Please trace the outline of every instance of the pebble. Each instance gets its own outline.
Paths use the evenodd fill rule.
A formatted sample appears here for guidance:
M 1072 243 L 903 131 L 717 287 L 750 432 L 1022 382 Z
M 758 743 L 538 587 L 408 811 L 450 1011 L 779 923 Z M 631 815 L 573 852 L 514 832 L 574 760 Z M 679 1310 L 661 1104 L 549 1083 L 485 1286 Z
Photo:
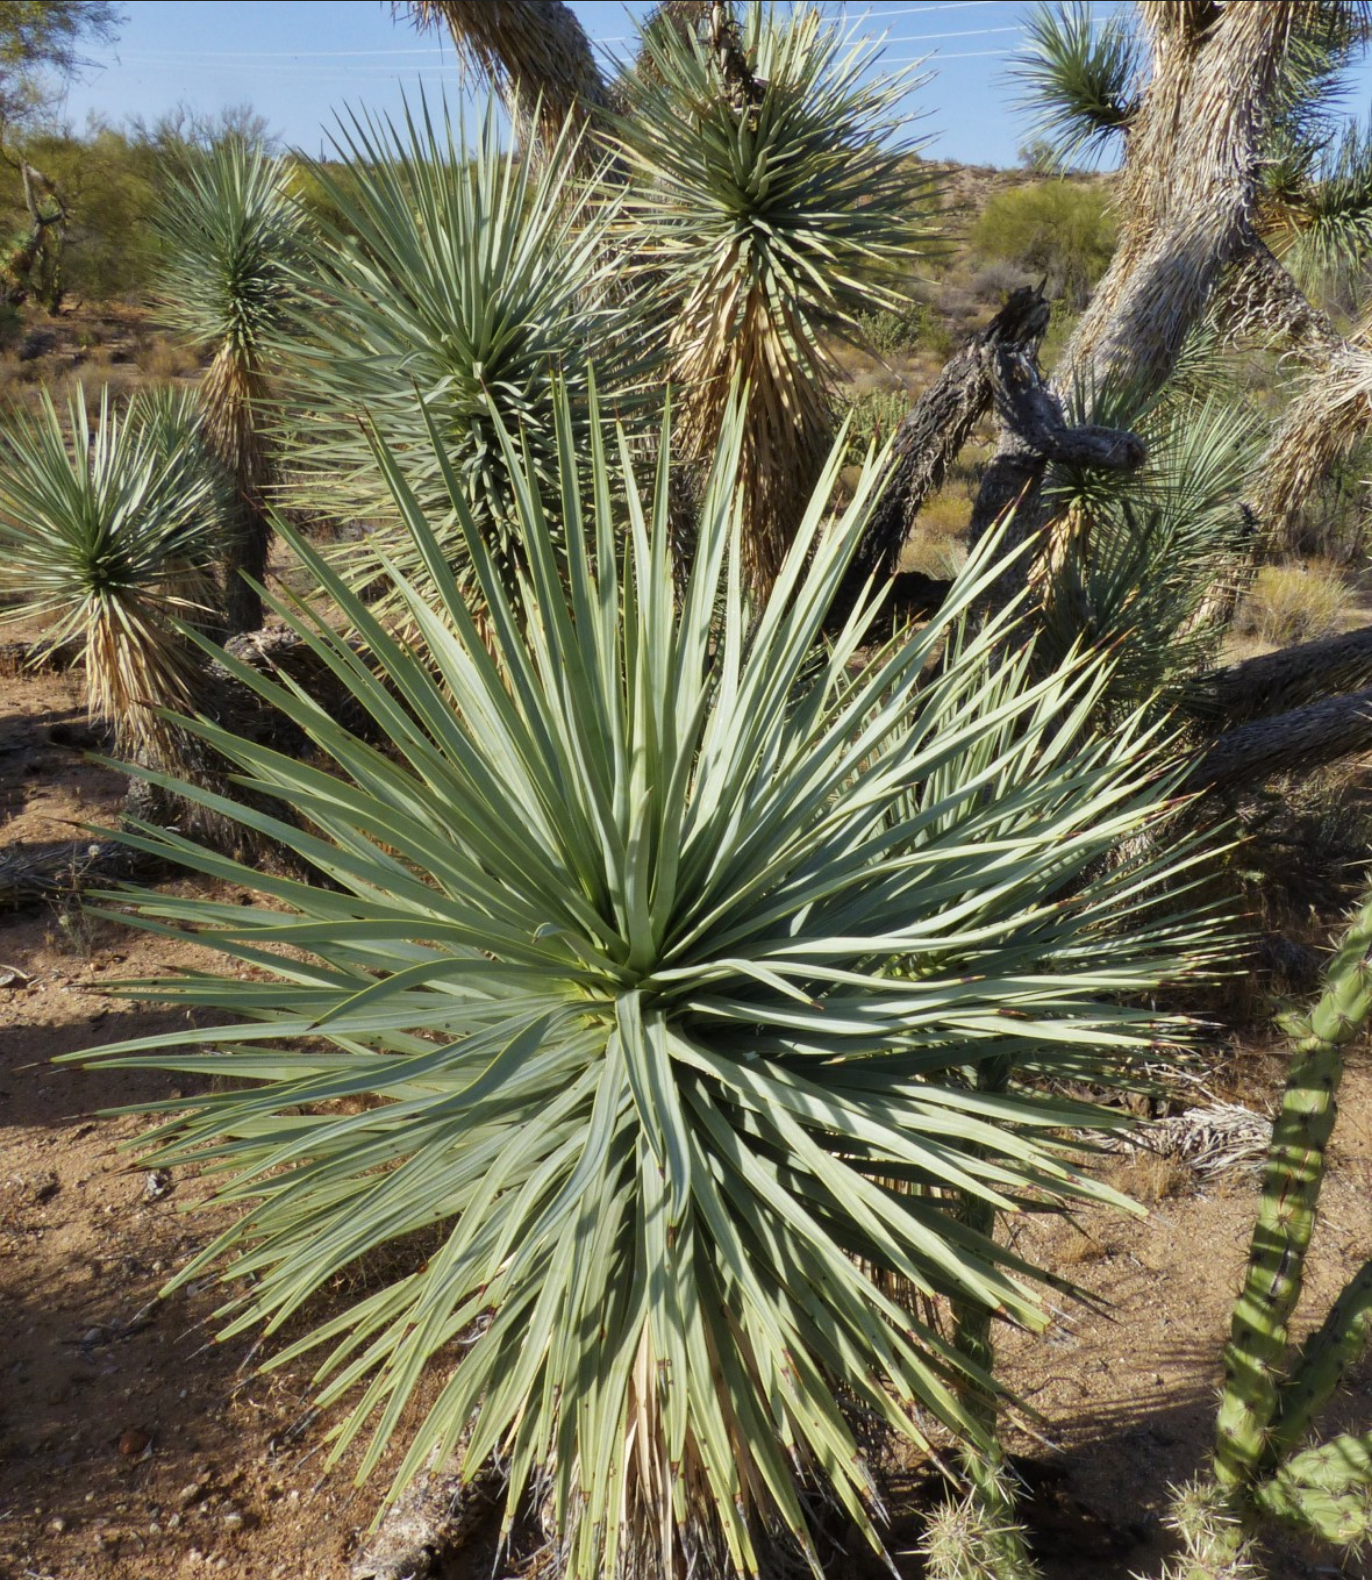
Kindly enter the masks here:
M 235 1530 L 240 1529 L 244 1523 L 244 1516 L 237 1509 L 229 1508 L 221 1516 L 222 1523 L 228 1528 Z
M 204 1495 L 205 1489 L 204 1484 L 197 1481 L 185 1485 L 177 1495 L 177 1503 L 183 1510 L 195 1503 Z
M 47 1529 L 51 1533 L 60 1535 L 67 1530 L 67 1521 L 61 1515 L 53 1518 L 48 1522 Z

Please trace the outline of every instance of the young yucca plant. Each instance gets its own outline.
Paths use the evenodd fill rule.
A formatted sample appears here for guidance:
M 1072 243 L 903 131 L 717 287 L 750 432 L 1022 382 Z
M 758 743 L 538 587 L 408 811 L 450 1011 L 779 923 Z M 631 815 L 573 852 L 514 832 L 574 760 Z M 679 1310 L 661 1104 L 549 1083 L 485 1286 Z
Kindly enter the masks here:
M 1051 471 L 1044 491 L 1055 512 L 1033 579 L 1042 601 L 1040 655 L 1058 662 L 1081 643 L 1116 650 L 1107 700 L 1128 712 L 1154 697 L 1172 698 L 1217 658 L 1237 593 L 1247 577 L 1253 549 L 1253 520 L 1243 507 L 1243 491 L 1262 439 L 1262 424 L 1237 396 L 1215 390 L 1201 397 L 1177 388 L 1142 412 L 1122 392 L 1108 390 L 1078 400 L 1082 421 L 1129 428 L 1143 436 L 1149 452 L 1145 466 L 1129 478 L 1060 466 Z
M 13 599 L 9 618 L 41 617 L 52 622 L 48 634 L 54 643 L 78 642 L 83 649 L 89 710 L 114 730 L 120 749 L 144 762 L 175 761 L 174 732 L 157 711 L 193 709 L 203 660 L 176 630 L 176 621 L 215 620 L 218 600 L 212 565 L 222 546 L 223 517 L 217 513 L 214 482 L 189 444 L 169 449 L 138 409 L 120 418 L 103 389 L 94 424 L 82 388 L 70 400 L 65 424 L 45 391 L 37 415 L 14 411 L 0 433 L 0 588 Z
M 554 389 L 566 392 L 578 434 L 587 432 L 587 365 L 594 353 L 599 380 L 622 408 L 635 335 L 633 318 L 605 245 L 615 206 L 593 187 L 573 185 L 570 133 L 548 158 L 526 149 L 503 149 L 492 105 L 471 148 L 444 111 L 438 126 L 423 101 L 417 117 L 407 109 L 402 129 L 357 119 L 341 135 L 346 181 L 320 166 L 315 174 L 345 228 L 327 235 L 318 251 L 317 288 L 286 355 L 305 409 L 297 435 L 298 492 L 312 506 L 371 523 L 371 531 L 339 559 L 352 586 L 374 586 L 384 560 L 394 557 L 408 578 L 423 577 L 425 568 L 376 469 L 362 422 L 382 435 L 439 535 L 458 579 L 473 595 L 476 589 L 427 426 L 442 434 L 445 456 L 461 481 L 464 501 L 502 563 L 510 565 L 518 552 L 513 490 L 497 433 L 518 430 L 540 478 L 554 475 Z
M 265 578 L 271 531 L 265 500 L 276 473 L 263 429 L 268 383 L 266 352 L 269 337 L 279 328 L 291 298 L 293 273 L 304 243 L 304 215 L 286 188 L 284 163 L 234 137 L 194 158 L 170 187 L 157 218 L 166 256 L 161 285 L 163 314 L 196 344 L 214 347 L 214 358 L 201 387 L 208 442 L 231 473 L 239 496 L 239 526 L 226 558 L 226 604 L 231 631 L 255 629 L 262 621 L 261 598 L 245 576 L 259 583 Z
M 279 1351 L 275 1364 L 323 1347 L 321 1399 L 355 1401 L 337 1428 L 336 1453 L 371 1430 L 358 1474 L 378 1465 L 427 1366 L 452 1368 L 408 1445 L 392 1491 L 462 1442 L 468 1473 L 493 1455 L 509 1473 L 509 1516 L 532 1487 L 573 1577 L 673 1574 L 699 1560 L 750 1575 L 778 1539 L 819 1567 L 809 1524 L 816 1494 L 844 1509 L 880 1550 L 875 1481 L 854 1422 L 920 1442 L 931 1418 L 986 1449 L 983 1414 L 968 1402 L 995 1384 L 940 1336 L 928 1312 L 948 1300 L 1040 1325 L 1035 1268 L 966 1223 L 966 1201 L 1002 1208 L 1119 1198 L 1076 1168 L 1062 1132 L 1112 1123 L 1100 1110 L 1018 1085 L 994 1096 L 975 1090 L 982 1063 L 1109 1076 L 1150 1044 L 1154 1024 L 1130 999 L 1197 961 L 1207 924 L 1172 919 L 1155 896 L 1192 858 L 1182 841 L 1154 860 L 1110 861 L 1165 815 L 1159 737 L 1127 725 L 1104 741 L 1088 731 L 1104 672 L 1080 661 L 1034 681 L 1003 620 L 953 639 L 942 676 L 921 681 L 928 660 L 999 571 L 983 546 L 932 626 L 859 662 L 876 610 L 864 603 L 831 648 L 820 635 L 880 478 L 873 464 L 836 521 L 829 508 L 844 452 L 833 452 L 768 601 L 756 610 L 742 592 L 739 470 L 747 413 L 726 413 L 690 568 L 673 566 L 667 451 L 644 499 L 621 436 L 617 465 L 596 422 L 583 443 L 565 401 L 559 409 L 555 531 L 534 470 L 504 441 L 525 555 L 510 591 L 435 428 L 431 438 L 487 614 L 478 630 L 396 457 L 378 457 L 427 576 L 393 586 L 424 645 L 421 662 L 303 541 L 295 547 L 370 648 L 370 668 L 321 616 L 278 600 L 278 611 L 345 682 L 390 744 L 378 752 L 302 694 L 224 660 L 308 734 L 323 759 L 315 766 L 188 721 L 240 769 L 244 786 L 292 808 L 287 820 L 185 786 L 182 793 L 282 843 L 328 880 L 319 886 L 254 872 L 171 831 L 148 830 L 132 843 L 261 893 L 259 908 L 172 896 L 124 897 L 143 926 L 185 928 L 258 972 L 130 984 L 127 992 L 236 1016 L 218 1031 L 142 1039 L 78 1057 L 229 1078 L 149 1133 L 157 1164 L 210 1163 L 243 1217 L 178 1276 L 183 1283 L 232 1250 L 230 1274 L 253 1282 L 223 1310 L 228 1332 L 279 1328 L 359 1257 L 420 1230 L 426 1253 Z
M 717 56 L 689 28 L 659 27 L 644 32 L 639 71 L 625 79 L 628 108 L 613 124 L 631 182 L 625 222 L 638 266 L 649 279 L 682 408 L 681 438 L 688 456 L 710 458 L 733 387 L 748 387 L 743 475 L 749 498 L 745 568 L 756 587 L 765 588 L 776 575 L 832 441 L 838 369 L 831 352 L 834 340 L 863 341 L 861 315 L 905 301 L 901 288 L 932 206 L 933 184 L 914 159 L 895 107 L 912 85 L 907 73 L 872 76 L 873 45 L 850 42 L 808 9 L 780 19 L 768 6 L 749 6 L 743 43 L 753 76 L 748 84 L 726 81 Z

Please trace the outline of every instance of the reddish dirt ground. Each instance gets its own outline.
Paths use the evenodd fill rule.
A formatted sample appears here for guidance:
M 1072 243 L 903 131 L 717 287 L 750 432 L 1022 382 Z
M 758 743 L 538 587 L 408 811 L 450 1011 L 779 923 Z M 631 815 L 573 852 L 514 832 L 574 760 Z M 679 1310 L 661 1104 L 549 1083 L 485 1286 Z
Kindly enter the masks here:
M 147 1580 L 219 1575 L 229 1580 L 340 1580 L 381 1488 L 353 1489 L 347 1464 L 324 1475 L 326 1421 L 311 1413 L 307 1368 L 256 1375 L 249 1339 L 214 1343 L 209 1319 L 223 1294 L 205 1283 L 158 1303 L 157 1287 L 205 1242 L 221 1213 L 186 1214 L 206 1192 L 196 1177 L 154 1178 L 127 1149 L 141 1121 L 96 1112 L 173 1092 L 171 1077 L 51 1065 L 52 1057 L 179 1022 L 168 1012 L 133 1012 L 101 993 L 105 983 L 204 961 L 197 948 L 86 918 L 59 897 L 48 905 L 0 917 L 0 966 L 17 968 L 0 993 L 0 1495 L 0 1575 L 9 1580 Z M 1011 1447 L 1029 1457 L 1033 1496 L 1026 1511 L 1048 1580 L 1155 1574 L 1164 1551 L 1167 1489 L 1201 1467 L 1212 1428 L 1221 1346 L 1252 1220 L 1257 1179 L 1248 1171 L 1206 1186 L 1180 1168 L 1136 1161 L 1113 1165 L 1122 1182 L 1155 1201 L 1146 1221 L 1094 1210 L 1071 1223 L 1031 1223 L 1018 1237 L 1097 1295 L 1103 1309 L 1069 1308 L 1043 1336 L 1004 1335 L 1005 1379 L 1039 1416 L 1036 1438 L 1018 1432 Z M 80 681 L 55 674 L 0 680 L 0 848 L 71 837 L 73 824 L 113 817 L 123 782 L 82 759 Z M 1340 1284 L 1372 1251 L 1372 1062 L 1363 1049 L 1350 1062 L 1304 1312 L 1315 1322 Z M 1210 1081 L 1217 1096 L 1269 1107 L 1282 1077 L 1276 1054 L 1232 1055 Z M 1290 1543 L 1269 1552 L 1274 1577 L 1368 1576 L 1372 1571 Z M 920 1467 L 910 1469 L 892 1535 L 903 1575 L 919 1575 Z M 1343 1427 L 1372 1427 L 1372 1365 L 1365 1361 L 1350 1378 L 1335 1411 Z M 491 1544 L 479 1542 L 450 1571 L 474 1579 L 491 1573 Z M 851 1576 L 880 1572 L 862 1560 L 838 1566 Z

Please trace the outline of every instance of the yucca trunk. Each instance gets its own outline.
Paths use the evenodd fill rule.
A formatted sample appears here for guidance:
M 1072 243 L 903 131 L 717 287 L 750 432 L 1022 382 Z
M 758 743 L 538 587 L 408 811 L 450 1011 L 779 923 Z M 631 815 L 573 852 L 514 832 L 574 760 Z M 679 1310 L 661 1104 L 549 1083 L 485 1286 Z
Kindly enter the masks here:
M 713 280 L 686 303 L 671 341 L 673 382 L 681 390 L 683 451 L 698 465 L 714 454 L 735 380 L 747 390 L 742 462 L 748 530 L 743 546 L 743 569 L 751 585 L 762 595 L 770 588 L 788 552 L 803 503 L 811 494 L 832 444 L 832 415 L 827 393 L 838 380 L 838 369 L 818 344 L 783 340 L 759 285 L 743 283 L 744 304 L 739 308 L 740 281 L 729 277 Z
M 267 393 L 265 378 L 254 357 L 227 342 L 217 353 L 203 383 L 206 441 L 234 479 L 237 495 L 236 526 L 225 554 L 225 607 L 227 628 L 230 636 L 257 629 L 264 623 L 261 595 L 246 577 L 259 584 L 265 582 L 272 530 L 265 499 L 275 471 L 260 429 L 259 415 Z
M 1169 373 L 1186 335 L 1205 310 L 1222 271 L 1241 257 L 1251 243 L 1263 133 L 1291 31 L 1310 6 L 1294 0 L 1217 7 L 1174 0 L 1144 0 L 1139 9 L 1152 45 L 1152 79 L 1130 128 L 1128 153 L 1117 203 L 1121 226 L 1118 249 L 1062 359 L 1055 379 L 1059 389 L 1097 382 L 1108 372 L 1157 387 Z
M 607 90 L 589 38 L 570 6 L 559 0 L 415 0 L 407 9 L 422 29 L 445 23 L 459 55 L 497 84 L 517 125 L 533 128 L 549 153 L 555 149 L 568 121 L 590 119 L 607 106 Z M 593 163 L 597 153 L 589 138 L 575 145 L 575 158 Z
M 1283 1024 L 1297 1038 L 1293 1065 L 1274 1130 L 1244 1288 L 1235 1308 L 1230 1341 L 1225 1351 L 1226 1384 L 1218 1421 L 1215 1460 L 1220 1485 L 1233 1488 L 1252 1482 L 1270 1459 L 1278 1438 L 1274 1438 L 1290 1321 L 1301 1292 L 1305 1256 L 1313 1230 L 1328 1141 L 1333 1127 L 1345 1046 L 1359 1034 L 1372 1008 L 1372 902 L 1369 898 L 1354 921 L 1329 968 L 1325 993 L 1308 1017 L 1290 1016 Z M 1308 1420 L 1309 1410 L 1302 1406 L 1298 1417 Z
M 1301 505 L 1338 459 L 1354 448 L 1372 428 L 1372 351 L 1360 339 L 1340 342 L 1334 351 L 1313 364 L 1308 378 L 1285 413 L 1268 450 L 1254 493 L 1254 502 L 1270 548 L 1287 547 L 1291 525 Z

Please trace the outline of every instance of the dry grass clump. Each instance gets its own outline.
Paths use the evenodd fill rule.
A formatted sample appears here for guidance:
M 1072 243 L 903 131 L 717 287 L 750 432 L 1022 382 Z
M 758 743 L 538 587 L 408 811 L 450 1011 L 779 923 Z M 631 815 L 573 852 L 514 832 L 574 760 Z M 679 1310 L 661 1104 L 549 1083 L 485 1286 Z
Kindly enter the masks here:
M 157 337 L 140 346 L 136 358 L 138 368 L 149 380 L 166 381 L 196 376 L 201 370 L 201 360 L 194 349 L 180 342 L 164 337 Z
M 1192 1180 L 1191 1171 L 1180 1157 L 1140 1148 L 1132 1153 L 1111 1172 L 1110 1184 L 1138 1202 L 1148 1207 L 1185 1192 Z
M 1335 634 L 1345 627 L 1353 611 L 1353 596 L 1342 576 L 1317 562 L 1262 566 L 1241 605 L 1235 623 L 1235 633 L 1274 647 L 1315 640 Z

